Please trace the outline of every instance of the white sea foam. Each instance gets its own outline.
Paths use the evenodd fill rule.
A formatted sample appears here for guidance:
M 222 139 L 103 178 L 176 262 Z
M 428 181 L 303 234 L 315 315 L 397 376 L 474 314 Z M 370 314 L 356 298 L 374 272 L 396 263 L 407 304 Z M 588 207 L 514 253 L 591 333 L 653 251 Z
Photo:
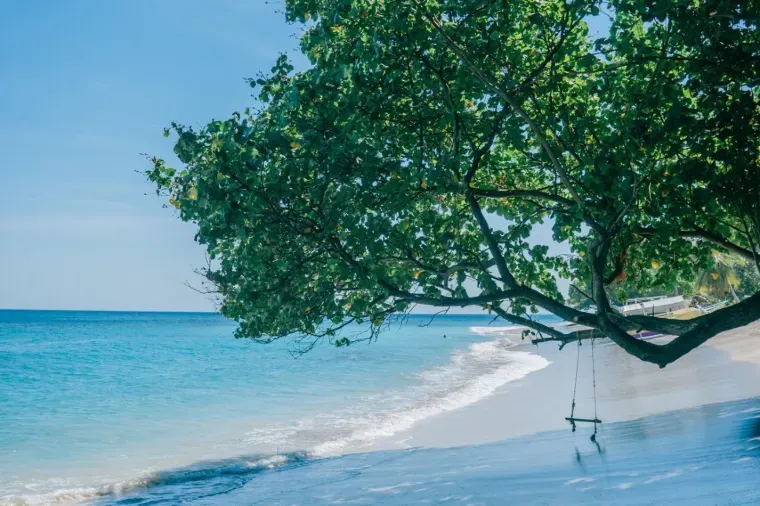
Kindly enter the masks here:
M 488 326 L 474 326 L 469 328 L 470 331 L 476 334 L 488 337 L 515 337 L 520 338 L 525 327 L 517 326 L 498 327 Z
M 380 492 L 380 493 L 396 491 L 399 489 L 410 487 L 421 484 L 418 482 L 405 482 L 395 485 L 387 486 L 383 487 L 371 488 L 367 489 L 371 492 Z
M 644 482 L 644 484 L 650 484 L 659 481 L 679 476 L 684 473 L 681 469 L 677 469 L 670 472 L 660 474 L 652 477 Z
M 564 486 L 580 483 L 587 483 L 595 481 L 595 478 L 591 477 L 581 477 L 579 478 L 571 479 L 564 482 Z
M 507 383 L 524 377 L 530 373 L 547 366 L 549 362 L 539 356 L 529 353 L 500 350 L 497 342 L 475 344 L 471 348 L 470 353 L 457 356 L 451 365 L 421 374 L 430 390 L 419 399 L 395 411 L 379 413 L 367 417 L 364 422 L 347 436 L 320 444 L 313 450 L 316 455 L 330 455 L 338 453 L 346 447 L 366 445 L 381 437 L 386 437 L 408 429 L 417 423 L 438 414 L 458 409 L 478 401 L 494 393 L 498 388 Z M 476 372 L 478 366 L 483 368 Z
M 318 457 L 340 454 L 346 451 L 366 448 L 378 439 L 391 436 L 408 429 L 419 422 L 439 414 L 461 408 L 491 395 L 500 387 L 547 366 L 549 361 L 532 353 L 511 350 L 512 342 L 504 338 L 491 341 L 472 344 L 468 349 L 455 352 L 448 364 L 421 372 L 406 388 L 375 394 L 350 407 L 296 422 L 287 427 L 260 427 L 250 432 L 247 440 L 248 444 L 272 443 L 285 448 L 290 447 L 311 448 L 310 453 Z
M 306 459 L 306 455 L 302 453 L 293 453 L 280 455 L 241 457 L 227 460 L 206 462 L 180 469 L 145 473 L 142 477 L 101 486 L 85 487 L 72 486 L 64 480 L 36 484 L 28 483 L 25 487 L 27 493 L 0 496 L 0 506 L 14 506 L 71 505 L 109 496 L 117 496 L 131 491 L 163 485 L 179 484 L 223 476 L 233 476 L 250 474 L 279 467 Z M 34 491 L 39 488 L 51 488 L 51 485 L 58 488 L 52 492 L 40 493 Z

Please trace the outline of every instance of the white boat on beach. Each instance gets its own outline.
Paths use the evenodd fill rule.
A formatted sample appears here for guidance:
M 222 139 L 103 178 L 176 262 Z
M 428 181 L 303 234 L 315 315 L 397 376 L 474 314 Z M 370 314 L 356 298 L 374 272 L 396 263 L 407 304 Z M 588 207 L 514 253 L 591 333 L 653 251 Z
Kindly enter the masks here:
M 712 312 L 728 305 L 730 301 L 725 301 L 707 306 L 702 306 L 691 300 L 679 295 L 677 296 L 662 296 L 630 299 L 625 305 L 615 307 L 616 310 L 625 316 L 641 315 L 683 320 L 690 319 Z M 482 335 L 496 337 L 502 337 L 522 339 L 524 332 L 532 330 L 525 326 L 512 326 L 508 327 L 470 327 L 472 332 Z M 567 334 L 588 330 L 592 328 L 572 322 L 559 322 L 548 326 Z M 648 331 L 642 331 L 631 335 L 640 339 L 650 339 L 662 336 L 664 334 Z
M 691 303 L 682 296 L 667 296 L 636 298 L 628 300 L 625 305 L 617 307 L 619 312 L 626 316 L 641 315 L 653 316 L 672 313 L 679 310 L 688 308 Z

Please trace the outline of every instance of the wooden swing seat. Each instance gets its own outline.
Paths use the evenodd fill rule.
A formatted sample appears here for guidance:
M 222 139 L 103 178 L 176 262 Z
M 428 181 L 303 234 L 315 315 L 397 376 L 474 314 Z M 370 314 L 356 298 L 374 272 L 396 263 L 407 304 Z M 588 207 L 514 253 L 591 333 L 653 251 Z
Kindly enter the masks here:
M 572 424 L 576 422 L 580 422 L 591 423 L 600 424 L 603 422 L 597 418 L 591 419 L 581 418 L 569 417 L 565 417 L 565 421 L 566 420 Z

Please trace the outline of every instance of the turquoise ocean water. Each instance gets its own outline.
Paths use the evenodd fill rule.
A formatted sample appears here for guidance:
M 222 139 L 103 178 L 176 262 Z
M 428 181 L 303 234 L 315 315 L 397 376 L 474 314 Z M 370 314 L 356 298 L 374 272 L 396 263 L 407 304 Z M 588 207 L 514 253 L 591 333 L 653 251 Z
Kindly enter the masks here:
M 509 341 L 470 330 L 490 323 L 487 316 L 410 317 L 403 325 L 393 325 L 376 342 L 338 349 L 324 344 L 295 359 L 286 340 L 267 345 L 233 339 L 234 324 L 214 314 L 26 311 L 0 311 L 0 504 L 43 504 L 78 501 L 124 493 L 168 480 L 183 490 L 184 484 L 202 482 L 207 475 L 239 475 L 362 449 L 381 437 L 392 436 L 421 420 L 475 402 L 503 385 L 549 365 L 538 355 L 511 349 Z
M 493 393 L 500 386 L 551 365 L 541 357 L 516 348 L 487 327 L 488 317 L 454 316 L 436 318 L 416 317 L 385 332 L 376 343 L 337 349 L 324 345 L 294 360 L 285 341 L 263 346 L 232 338 L 233 324 L 211 314 L 0 311 L 0 505 L 60 504 L 220 506 L 224 505 L 455 504 L 474 506 L 511 504 L 626 505 L 675 504 L 694 505 L 760 504 L 760 399 L 715 404 L 602 426 L 596 444 L 589 441 L 589 428 L 546 432 L 493 444 L 446 449 L 361 451 L 379 438 L 392 437 L 415 423 L 445 411 L 462 408 Z

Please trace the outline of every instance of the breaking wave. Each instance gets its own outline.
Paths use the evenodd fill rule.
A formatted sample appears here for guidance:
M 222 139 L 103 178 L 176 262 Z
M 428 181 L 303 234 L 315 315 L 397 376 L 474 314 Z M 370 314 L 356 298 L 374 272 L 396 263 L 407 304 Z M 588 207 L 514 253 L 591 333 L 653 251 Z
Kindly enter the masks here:
M 24 486 L 25 493 L 0 497 L 0 505 L 17 506 L 33 506 L 47 504 L 74 504 L 139 491 L 141 495 L 165 500 L 180 489 L 192 488 L 195 497 L 205 497 L 227 492 L 243 485 L 260 472 L 280 467 L 304 463 L 311 459 L 365 449 L 379 439 L 392 436 L 436 415 L 461 408 L 485 398 L 507 383 L 520 379 L 550 364 L 545 358 L 528 352 L 513 350 L 514 344 L 508 338 L 500 337 L 494 340 L 471 344 L 468 348 L 454 352 L 447 364 L 412 375 L 403 388 L 371 394 L 352 406 L 294 422 L 265 425 L 249 431 L 242 442 L 246 445 L 260 445 L 281 450 L 273 455 L 254 455 L 222 460 L 202 462 L 188 467 L 149 473 L 134 479 L 97 487 L 79 487 L 62 481 L 58 483 L 30 484 Z M 470 331 L 487 336 L 503 336 L 508 328 L 474 327 Z M 55 490 L 40 493 L 36 490 Z
M 166 496 L 165 488 L 185 485 L 195 482 L 203 482 L 203 491 L 198 497 L 209 496 L 228 491 L 243 485 L 259 472 L 306 461 L 309 457 L 300 451 L 286 454 L 266 456 L 256 455 L 213 461 L 202 462 L 188 467 L 148 473 L 138 478 L 98 487 L 77 487 L 63 488 L 47 493 L 33 493 L 0 497 L 0 505 L 9 506 L 68 505 L 113 496 L 118 496 L 132 492 L 144 491 L 147 496 L 155 489 L 158 496 Z M 29 484 L 27 488 L 33 489 L 42 484 Z
M 542 357 L 528 352 L 512 350 L 514 344 L 508 339 L 502 338 L 486 342 L 474 343 L 465 350 L 454 352 L 448 364 L 418 373 L 403 389 L 388 391 L 368 396 L 356 405 L 297 422 L 286 427 L 262 427 L 248 433 L 248 443 L 267 441 L 283 446 L 296 443 L 302 448 L 310 448 L 310 454 L 319 457 L 366 449 L 378 439 L 392 436 L 436 415 L 461 408 L 485 398 L 507 383 L 520 379 L 547 366 L 549 362 Z

